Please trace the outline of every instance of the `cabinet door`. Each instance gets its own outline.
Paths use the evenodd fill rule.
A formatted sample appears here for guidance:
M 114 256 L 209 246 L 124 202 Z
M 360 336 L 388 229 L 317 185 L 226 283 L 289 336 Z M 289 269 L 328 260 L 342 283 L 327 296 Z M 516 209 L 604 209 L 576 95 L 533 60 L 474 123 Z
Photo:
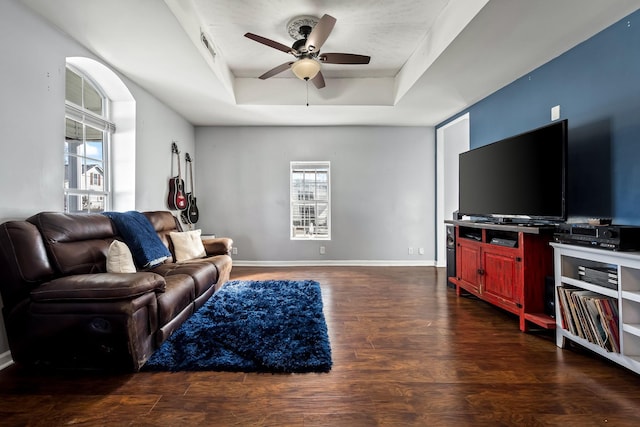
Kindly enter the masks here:
M 479 277 L 480 267 L 480 248 L 478 244 L 460 241 L 457 248 L 458 253 L 456 259 L 456 266 L 457 276 L 463 287 L 473 292 L 478 293 L 480 292 L 479 287 L 480 275 Z
M 484 267 L 483 273 L 483 283 L 482 292 L 484 297 L 495 300 L 505 306 L 511 306 L 516 309 L 520 304 L 520 288 L 519 271 L 521 264 L 516 256 L 510 251 L 502 251 L 484 250 L 482 259 Z

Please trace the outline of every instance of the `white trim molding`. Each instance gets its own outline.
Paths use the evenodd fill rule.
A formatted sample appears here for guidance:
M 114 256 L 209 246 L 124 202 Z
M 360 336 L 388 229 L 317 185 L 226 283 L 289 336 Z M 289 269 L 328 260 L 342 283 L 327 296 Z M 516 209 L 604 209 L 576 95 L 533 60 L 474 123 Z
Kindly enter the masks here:
M 298 260 L 282 261 L 262 261 L 240 260 L 233 260 L 233 265 L 240 267 L 300 267 L 323 266 L 376 266 L 399 267 L 436 267 L 435 260 L 423 261 L 399 260 L 306 260 L 302 261 Z

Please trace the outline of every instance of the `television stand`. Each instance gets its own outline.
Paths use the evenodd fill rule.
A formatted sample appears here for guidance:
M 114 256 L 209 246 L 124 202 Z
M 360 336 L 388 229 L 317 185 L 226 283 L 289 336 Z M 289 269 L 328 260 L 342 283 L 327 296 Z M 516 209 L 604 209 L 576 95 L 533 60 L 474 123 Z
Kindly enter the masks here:
M 455 286 L 457 295 L 467 292 L 489 303 L 515 314 L 519 317 L 519 329 L 527 332 L 533 325 L 547 329 L 555 329 L 556 320 L 549 314 L 545 313 L 545 278 L 553 276 L 553 256 L 550 242 L 555 226 L 523 226 L 515 224 L 502 224 L 449 220 L 444 222 L 455 225 L 456 251 L 456 276 L 447 278 Z

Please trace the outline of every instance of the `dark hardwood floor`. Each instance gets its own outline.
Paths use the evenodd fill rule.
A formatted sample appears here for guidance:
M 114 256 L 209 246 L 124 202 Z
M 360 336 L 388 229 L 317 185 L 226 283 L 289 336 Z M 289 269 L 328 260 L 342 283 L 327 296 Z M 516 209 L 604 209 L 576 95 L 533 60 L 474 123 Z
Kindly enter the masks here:
M 413 267 L 234 268 L 232 279 L 315 279 L 322 287 L 334 363 L 331 373 L 283 375 L 206 372 L 111 374 L 30 373 L 13 366 L 0 372 L 0 426 L 53 426 L 58 425 L 267 426 L 536 426 L 540 425 L 613 426 L 640 425 L 640 377 L 586 351 L 558 349 L 549 332 L 520 333 L 516 317 L 470 297 L 457 298 L 453 290 L 445 286 L 444 269 Z

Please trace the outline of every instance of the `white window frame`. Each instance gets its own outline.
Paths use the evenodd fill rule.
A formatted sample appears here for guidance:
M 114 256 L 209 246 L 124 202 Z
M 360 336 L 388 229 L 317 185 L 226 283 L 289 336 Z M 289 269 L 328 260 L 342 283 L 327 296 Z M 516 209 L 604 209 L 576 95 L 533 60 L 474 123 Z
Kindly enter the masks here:
M 90 76 L 67 63 L 67 68 L 81 78 L 83 83 L 87 83 L 102 97 L 102 107 L 103 115 L 99 115 L 87 109 L 82 105 L 78 105 L 65 98 L 65 120 L 73 120 L 83 126 L 83 143 L 86 143 L 85 134 L 86 126 L 102 132 L 102 148 L 103 190 L 75 188 L 68 188 L 68 183 L 64 181 L 64 212 L 96 212 L 109 210 L 113 204 L 110 174 L 112 169 L 110 161 L 111 136 L 115 131 L 115 124 L 109 120 L 110 102 L 101 87 L 92 80 Z M 86 210 L 83 205 L 78 209 L 71 209 L 71 199 L 76 196 L 86 200 Z M 102 208 L 92 209 L 92 200 L 97 201 Z M 91 158 L 85 155 L 73 157 L 82 157 L 86 160 Z M 63 168 L 69 167 L 63 164 Z M 84 100 L 84 93 L 81 98 Z
M 331 177 L 329 161 L 290 161 L 290 213 L 289 224 L 291 240 L 331 240 Z M 314 179 L 309 182 L 307 187 L 309 195 L 303 194 L 299 187 L 294 182 L 294 176 L 302 171 L 313 174 L 319 173 L 326 174 L 327 179 L 325 192 L 323 186 L 319 181 Z M 301 214 L 301 212 L 311 212 L 308 214 Z

